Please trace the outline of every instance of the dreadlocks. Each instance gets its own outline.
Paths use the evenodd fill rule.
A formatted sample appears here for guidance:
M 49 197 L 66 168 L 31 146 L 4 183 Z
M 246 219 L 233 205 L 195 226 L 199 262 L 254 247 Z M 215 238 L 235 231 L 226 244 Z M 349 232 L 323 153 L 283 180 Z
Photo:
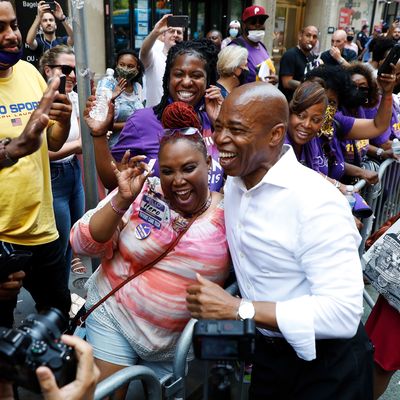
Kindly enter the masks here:
M 204 61 L 205 68 L 207 79 L 207 88 L 210 84 L 214 85 L 217 78 L 216 74 L 217 52 L 216 48 L 210 40 L 204 39 L 199 40 L 185 41 L 178 43 L 169 50 L 166 61 L 166 67 L 163 79 L 163 95 L 159 104 L 153 107 L 154 112 L 159 120 L 160 120 L 165 107 L 168 105 L 169 92 L 170 72 L 173 64 L 178 56 L 186 54 L 197 56 Z

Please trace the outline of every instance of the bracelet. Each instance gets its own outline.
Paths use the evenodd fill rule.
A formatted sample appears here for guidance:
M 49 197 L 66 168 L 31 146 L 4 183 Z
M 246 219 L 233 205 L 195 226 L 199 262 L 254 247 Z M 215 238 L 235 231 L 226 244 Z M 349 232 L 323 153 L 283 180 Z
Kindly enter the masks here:
M 335 187 L 335 188 L 340 189 L 341 184 L 340 183 L 340 182 L 336 180 L 335 179 L 333 183 Z
M 384 153 L 384 149 L 380 148 L 377 148 L 376 152 L 376 156 L 380 159 L 382 159 L 382 154 Z
M 114 205 L 113 202 L 114 197 L 112 197 L 109 202 L 111 206 L 111 207 L 115 213 L 122 217 L 126 212 L 130 208 L 125 209 L 121 209 Z
M 67 18 L 65 14 L 62 19 L 59 19 L 60 22 L 64 22 L 66 19 Z
M 89 132 L 90 136 L 94 137 L 94 138 L 98 137 L 102 137 L 107 135 L 108 131 L 104 133 L 99 135 L 95 135 L 91 132 Z

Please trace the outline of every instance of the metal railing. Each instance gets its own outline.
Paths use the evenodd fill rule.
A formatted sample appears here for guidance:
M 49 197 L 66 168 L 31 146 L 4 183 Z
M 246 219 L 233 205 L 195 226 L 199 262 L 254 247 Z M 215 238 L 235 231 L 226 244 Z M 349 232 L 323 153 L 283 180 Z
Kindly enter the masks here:
M 112 375 L 98 384 L 94 396 L 94 400 L 100 400 L 107 396 L 111 396 L 117 390 L 135 380 L 140 380 L 144 384 L 146 395 L 149 400 L 170 399 L 170 398 L 179 399 L 185 399 L 185 378 L 187 370 L 187 361 L 192 343 L 192 338 L 194 326 L 197 320 L 192 318 L 187 323 L 177 343 L 175 355 L 173 362 L 173 373 L 165 376 L 160 380 L 150 368 L 138 365 L 125 368 Z M 235 296 L 238 292 L 238 286 L 236 282 L 225 289 L 229 293 Z
M 378 168 L 379 184 L 368 186 L 365 180 L 361 180 L 355 185 L 355 189 L 361 192 L 362 195 L 371 208 L 373 212 L 372 216 L 363 220 L 363 227 L 360 233 L 362 238 L 359 250 L 360 259 L 365 251 L 365 245 L 367 238 L 381 226 L 390 218 L 400 212 L 400 162 L 396 162 L 394 159 L 386 159 Z M 376 304 L 368 293 L 364 288 L 364 299 L 371 308 Z

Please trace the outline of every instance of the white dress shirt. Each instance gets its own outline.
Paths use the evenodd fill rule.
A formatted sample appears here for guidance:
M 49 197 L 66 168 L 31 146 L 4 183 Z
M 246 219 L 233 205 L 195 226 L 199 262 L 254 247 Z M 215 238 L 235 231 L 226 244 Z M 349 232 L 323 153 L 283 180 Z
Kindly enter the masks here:
M 283 155 L 256 186 L 247 191 L 241 177 L 229 177 L 225 186 L 225 217 L 228 242 L 240 290 L 243 297 L 255 301 L 267 301 L 276 302 L 276 317 L 281 334 L 260 328 L 263 334 L 271 336 L 283 336 L 302 359 L 311 360 L 316 357 L 315 339 L 350 338 L 355 335 L 362 315 L 363 293 L 362 269 L 357 250 L 360 240 L 347 200 L 335 187 L 316 172 L 300 164 L 297 160 L 291 146 L 284 144 Z

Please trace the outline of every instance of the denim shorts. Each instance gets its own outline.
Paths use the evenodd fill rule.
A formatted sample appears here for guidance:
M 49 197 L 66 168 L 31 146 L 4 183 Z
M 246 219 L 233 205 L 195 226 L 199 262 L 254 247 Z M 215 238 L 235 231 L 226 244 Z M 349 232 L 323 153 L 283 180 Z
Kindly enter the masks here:
M 173 361 L 168 361 L 152 362 L 141 359 L 123 335 L 113 325 L 100 322 L 91 314 L 86 321 L 86 337 L 88 342 L 92 345 L 94 357 L 113 364 L 125 366 L 139 365 L 146 366 L 152 369 L 159 379 L 163 378 L 166 375 L 172 373 L 173 367 Z

